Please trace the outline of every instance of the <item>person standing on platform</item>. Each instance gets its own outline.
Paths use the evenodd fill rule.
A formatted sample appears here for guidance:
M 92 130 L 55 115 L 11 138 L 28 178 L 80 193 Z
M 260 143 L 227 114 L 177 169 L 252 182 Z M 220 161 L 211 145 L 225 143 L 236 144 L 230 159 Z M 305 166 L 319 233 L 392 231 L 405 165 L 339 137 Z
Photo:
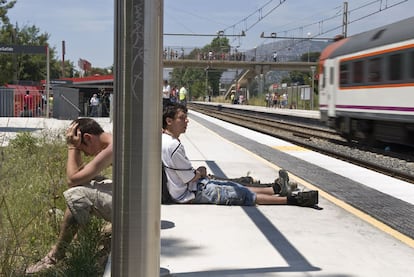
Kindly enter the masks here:
M 180 88 L 179 93 L 179 102 L 184 105 L 186 105 L 187 99 L 187 90 L 184 86 L 184 85 Z
M 28 117 L 33 117 L 34 103 L 33 95 L 31 95 L 29 90 L 27 90 L 25 95 L 24 98 L 24 112 L 27 118 Z
M 170 103 L 171 93 L 171 88 L 169 84 L 168 85 L 168 80 L 164 80 L 163 88 L 162 90 L 162 94 L 163 106 Z
M 275 52 L 273 54 L 273 61 L 276 62 L 277 62 L 277 58 L 278 54 L 279 53 Z
M 90 100 L 90 105 L 91 109 L 90 114 L 91 117 L 97 117 L 98 115 L 98 110 L 100 102 L 98 97 L 96 93 L 95 93 Z
M 283 169 L 279 171 L 279 178 L 269 187 L 248 187 L 233 181 L 212 179 L 208 177 L 206 167 L 201 167 L 194 169 L 186 154 L 184 147 L 179 138 L 179 136 L 185 132 L 189 121 L 187 117 L 187 107 L 178 103 L 174 103 L 163 108 L 162 158 L 163 168 L 165 174 L 168 191 L 174 203 L 214 204 L 223 205 L 235 205 L 252 206 L 257 204 L 274 205 L 281 205 L 285 204 L 302 206 L 307 207 L 315 207 L 318 202 L 318 191 L 307 191 L 292 193 L 289 183 L 289 177 L 287 172 Z

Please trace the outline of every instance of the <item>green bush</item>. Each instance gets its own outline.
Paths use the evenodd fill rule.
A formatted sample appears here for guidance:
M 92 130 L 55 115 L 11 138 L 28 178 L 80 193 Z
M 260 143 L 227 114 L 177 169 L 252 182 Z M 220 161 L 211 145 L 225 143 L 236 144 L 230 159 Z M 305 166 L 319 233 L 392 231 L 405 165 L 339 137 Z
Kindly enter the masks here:
M 66 206 L 62 192 L 67 189 L 66 180 L 66 171 L 67 149 L 63 139 L 63 131 L 53 132 L 49 131 L 36 136 L 30 133 L 19 133 L 15 139 L 11 140 L 7 147 L 0 148 L 0 276 L 18 276 L 22 274 L 27 266 L 44 257 L 49 251 L 51 246 L 55 243 L 59 233 L 59 228 Z M 68 263 L 73 259 L 87 259 L 88 265 L 92 268 L 95 263 L 91 263 L 90 256 L 97 258 L 88 251 L 87 255 L 71 247 L 68 256 Z M 82 240 L 78 239 L 76 243 L 82 248 L 85 242 L 97 243 L 99 236 L 91 230 L 99 230 L 97 224 L 91 224 L 92 229 L 85 235 L 95 237 Z M 64 269 L 58 276 L 63 276 L 79 264 L 73 262 L 61 267 L 56 267 L 56 271 Z M 94 276 L 90 274 L 84 275 L 75 274 L 66 276 Z M 96 245 L 93 249 L 97 249 Z

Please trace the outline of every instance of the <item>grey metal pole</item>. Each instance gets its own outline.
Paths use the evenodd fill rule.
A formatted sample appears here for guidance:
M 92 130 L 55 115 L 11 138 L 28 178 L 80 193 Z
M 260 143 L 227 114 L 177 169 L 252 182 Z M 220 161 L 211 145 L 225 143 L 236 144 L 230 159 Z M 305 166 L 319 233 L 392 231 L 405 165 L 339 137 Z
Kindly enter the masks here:
M 139 277 L 160 276 L 160 221 L 161 161 L 161 108 L 162 38 L 162 33 L 163 0 L 117 0 L 115 4 L 115 50 L 114 69 L 115 73 L 114 112 L 114 168 L 113 224 L 112 247 L 112 265 L 111 272 L 112 276 L 126 277 L 130 276 Z
M 46 118 L 49 118 L 50 108 L 50 57 L 49 46 L 46 46 Z
M 343 4 L 343 17 L 342 30 L 342 34 L 346 39 L 347 35 L 348 19 L 348 3 L 346 0 Z
M 311 88 L 311 92 L 310 96 L 311 104 L 310 106 L 312 111 L 314 107 L 314 80 L 315 82 L 314 78 L 316 67 L 317 66 L 312 66 L 310 67 L 312 76 L 311 80 L 312 82 Z

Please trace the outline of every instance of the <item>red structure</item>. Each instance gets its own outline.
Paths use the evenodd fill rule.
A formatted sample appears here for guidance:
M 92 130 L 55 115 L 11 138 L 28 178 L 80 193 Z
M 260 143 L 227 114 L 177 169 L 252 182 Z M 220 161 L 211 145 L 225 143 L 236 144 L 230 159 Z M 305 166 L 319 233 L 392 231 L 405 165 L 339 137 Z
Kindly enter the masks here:
M 26 116 L 40 116 L 43 109 L 42 94 L 41 87 L 33 86 L 12 85 L 6 84 L 5 87 L 11 89 L 13 89 L 14 93 L 14 116 L 18 117 L 24 114 L 26 108 Z

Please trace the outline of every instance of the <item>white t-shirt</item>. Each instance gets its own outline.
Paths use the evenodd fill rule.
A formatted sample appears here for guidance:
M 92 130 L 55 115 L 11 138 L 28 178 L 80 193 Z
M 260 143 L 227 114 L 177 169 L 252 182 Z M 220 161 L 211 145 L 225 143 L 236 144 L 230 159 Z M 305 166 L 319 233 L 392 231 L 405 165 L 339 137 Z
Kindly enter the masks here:
M 90 105 L 93 106 L 98 106 L 99 104 L 99 99 L 96 97 L 92 97 L 90 100 Z
M 163 92 L 162 97 L 166 99 L 169 99 L 170 98 L 171 90 L 170 85 L 166 85 L 168 86 L 163 86 Z
M 167 178 L 167 186 L 172 197 L 179 203 L 185 203 L 195 198 L 193 191 L 196 191 L 197 187 L 197 182 L 189 182 L 194 178 L 195 174 L 194 170 L 189 159 L 187 158 L 184 147 L 178 139 L 176 139 L 169 135 L 164 133 L 162 136 L 162 163 L 166 166 L 165 171 Z

